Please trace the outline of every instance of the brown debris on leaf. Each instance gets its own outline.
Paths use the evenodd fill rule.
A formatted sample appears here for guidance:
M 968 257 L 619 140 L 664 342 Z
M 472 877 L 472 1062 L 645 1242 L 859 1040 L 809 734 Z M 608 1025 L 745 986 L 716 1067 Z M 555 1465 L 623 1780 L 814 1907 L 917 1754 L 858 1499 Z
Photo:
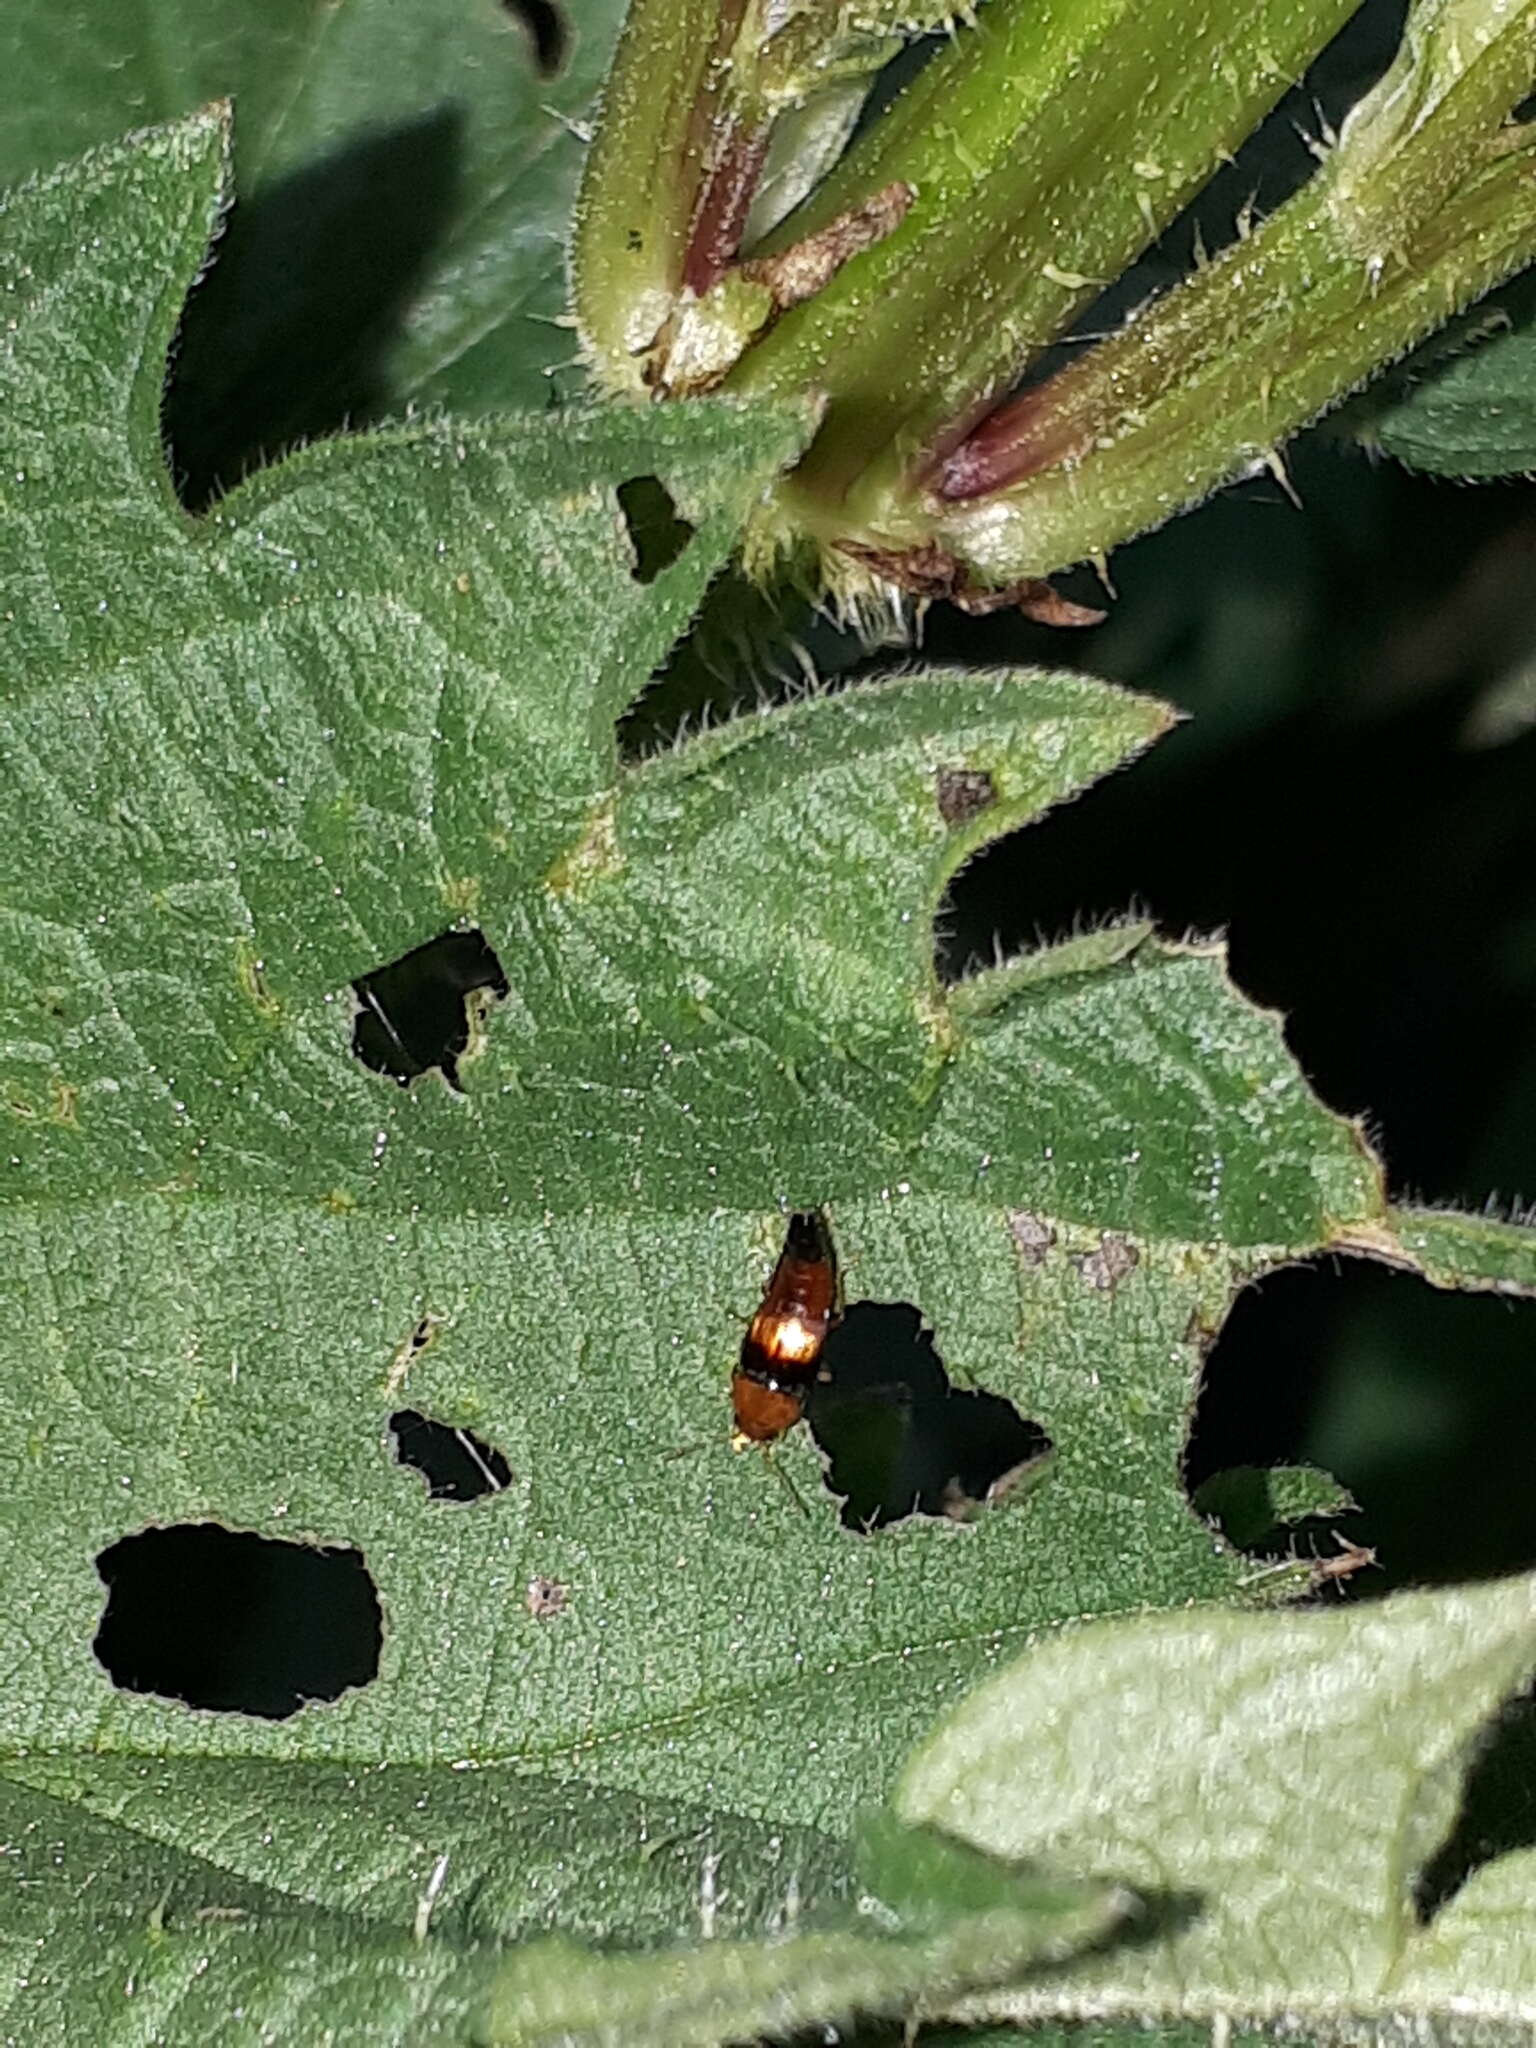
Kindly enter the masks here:
M 1057 1232 L 1044 1219 L 1028 1211 L 1012 1211 L 1008 1218 L 1009 1227 L 1024 1263 L 1030 1266 L 1040 1266 L 1057 1240 Z
M 1086 1284 L 1099 1291 L 1112 1294 L 1119 1282 L 1139 1264 L 1140 1253 L 1127 1237 L 1114 1233 L 1101 1233 L 1099 1249 L 1093 1253 L 1073 1255 L 1071 1262 Z
M 553 1618 L 565 1611 L 569 1598 L 569 1587 L 561 1581 L 539 1574 L 529 1580 L 526 1591 L 526 1605 L 529 1613 L 534 1619 L 543 1620 Z
M 941 768 L 934 773 L 939 811 L 945 823 L 952 828 L 965 824 L 991 806 L 997 799 L 997 789 L 993 777 L 985 771 L 960 768 Z
M 1101 624 L 1107 613 L 1066 599 L 1045 579 L 1029 578 L 999 588 L 977 584 L 972 571 L 948 550 L 932 540 L 906 548 L 883 549 L 847 540 L 837 543 L 838 550 L 898 588 L 927 601 L 946 600 L 970 615 L 983 615 L 1005 609 L 1016 609 L 1036 622 L 1059 627 L 1083 628 Z
M 780 312 L 817 294 L 851 258 L 884 239 L 902 222 L 915 196 L 915 188 L 897 180 L 884 187 L 860 205 L 840 214 L 826 227 L 772 256 L 750 259 L 739 266 L 742 277 L 768 288 Z

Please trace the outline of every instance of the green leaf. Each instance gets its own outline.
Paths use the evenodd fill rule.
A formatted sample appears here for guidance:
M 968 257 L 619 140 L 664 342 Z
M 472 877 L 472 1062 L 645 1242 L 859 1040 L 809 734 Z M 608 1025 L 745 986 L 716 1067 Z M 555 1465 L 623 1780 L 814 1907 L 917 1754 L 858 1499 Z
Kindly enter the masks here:
M 18 1976 L 4 2007 L 9 2039 L 25 2045 L 88 2037 L 105 2048 L 154 2035 L 165 2042 L 307 2040 L 354 2044 L 433 2039 L 529 2044 L 714 2044 L 842 2011 L 899 2011 L 916 1996 L 947 1996 L 1056 1962 L 1112 1929 L 1132 1902 L 1120 1891 L 1008 1870 L 929 1833 L 881 1822 L 860 1856 L 823 1836 L 607 1794 L 549 1787 L 506 1770 L 471 1775 L 408 1767 L 348 1774 L 314 1766 L 190 1758 L 169 1765 L 107 1760 L 93 1778 L 92 1813 L 81 1814 L 75 1765 L 40 1759 L 0 1788 L 8 1877 L 0 1941 Z M 180 1844 L 205 1831 L 216 1811 L 220 1838 L 198 1854 Z M 665 1945 L 680 1925 L 707 1937 L 690 1951 Z M 582 1938 L 633 1946 L 621 1957 L 582 1946 Z
M 868 1888 L 844 1923 L 821 1932 L 789 1932 L 774 1942 L 755 1944 L 707 1941 L 690 1953 L 598 1958 L 561 1939 L 527 1945 L 499 1973 L 486 2030 L 488 2039 L 512 2048 L 631 2048 L 712 2048 L 712 2044 L 845 2022 L 858 2014 L 894 2013 L 947 2000 L 978 1986 L 1017 1979 L 1042 1965 L 1053 1966 L 1112 1933 L 1135 1902 L 1112 1887 L 1076 1885 L 1036 1873 L 1012 1871 L 925 1830 L 902 1829 L 882 1816 L 862 1841 L 861 1869 Z
M 703 1870 L 717 1882 L 712 1924 L 723 1948 L 782 1926 L 787 1900 L 812 1924 L 853 1919 L 854 1872 L 841 1846 L 810 1834 L 537 1783 L 506 1770 L 468 1775 L 407 1766 L 382 1773 L 209 1757 L 162 1763 L 105 1759 L 91 1777 L 87 1812 L 76 1762 L 42 1759 L 16 1770 L 0 1796 L 8 1854 L 0 1942 L 17 1974 L 4 2006 L 8 2038 L 28 2045 L 86 2038 L 105 2047 L 153 2036 L 169 2042 L 464 2040 L 491 1998 L 509 1940 L 561 1926 L 574 1935 L 655 1944 L 698 1918 Z
M 76 1765 L 43 1759 L 17 1771 L 0 1793 L 9 1858 L 0 1939 L 19 1979 L 4 2006 L 9 2040 L 30 2045 L 89 2035 L 104 2048 L 141 2039 L 151 2023 L 165 2042 L 307 2040 L 354 2044 L 430 2039 L 529 2044 L 716 2043 L 837 2013 L 899 2011 L 918 1997 L 947 1997 L 1058 1961 L 1111 1931 L 1133 1902 L 1120 1890 L 1007 1869 L 931 1834 L 878 1819 L 854 1852 L 824 1836 L 608 1794 L 550 1787 L 508 1770 L 461 1774 L 409 1767 L 346 1774 L 324 1767 L 199 1758 L 164 1764 L 108 1760 L 94 1777 L 92 1811 L 82 1815 Z M 220 1838 L 197 1853 L 180 1845 L 217 1812 Z M 666 1945 L 680 1926 L 704 1938 L 689 1950 Z M 600 1954 L 583 1941 L 623 1942 L 629 1954 Z
M 181 349 L 171 417 L 195 486 L 234 478 L 253 441 L 271 449 L 402 398 L 475 411 L 546 403 L 551 371 L 574 355 L 572 335 L 556 324 L 564 309 L 564 234 L 583 155 L 579 133 L 608 63 L 622 0 L 556 0 L 564 51 L 555 75 L 543 75 L 520 9 L 497 0 L 354 0 L 328 9 L 308 0 L 154 0 L 128 11 L 101 0 L 20 0 L 7 10 L 8 95 L 0 123 L 0 186 L 132 128 L 188 114 L 214 100 L 233 97 L 241 201 Z
M 313 447 L 190 520 L 173 496 L 158 437 L 163 356 L 223 198 L 224 131 L 211 115 L 101 153 L 12 194 L 0 215 L 7 348 L 0 360 L 0 750 L 26 846 L 0 882 L 1 1421 L 16 1454 L 0 1517 L 4 1618 L 0 1776 L 66 1810 L 70 1868 L 161 1853 L 298 1902 L 306 1933 L 251 1952 L 268 1986 L 370 1971 L 428 2014 L 458 2014 L 480 1977 L 475 1945 L 549 1928 L 603 1946 L 698 1937 L 703 1857 L 742 1854 L 782 1909 L 792 1874 L 887 1788 L 900 1751 L 1012 1645 L 1073 1618 L 1226 1593 L 1241 1570 L 1186 1506 L 1177 1473 L 1202 1341 L 1241 1282 L 1281 1259 L 1345 1241 L 1408 1260 L 1361 1136 L 1307 1094 L 1274 1019 L 1242 1001 L 1213 949 L 1163 946 L 1141 929 L 1095 934 L 947 993 L 933 975 L 933 922 L 950 875 L 990 837 L 1067 798 L 1162 731 L 1164 707 L 1071 675 L 909 673 L 745 718 L 634 766 L 620 762 L 614 728 L 687 623 L 751 506 L 805 440 L 806 415 L 706 405 L 404 430 Z M 825 1205 L 849 1300 L 915 1305 L 959 1389 L 989 1388 L 1049 1431 L 1056 1456 L 1028 1498 L 861 1538 L 840 1526 L 804 1429 L 775 1454 L 816 1510 L 799 1516 L 758 1460 L 728 1455 L 728 1375 L 796 1205 Z M 96 1657 L 103 1553 L 150 1527 L 209 1522 L 273 1543 L 353 1553 L 383 1615 L 377 1674 L 283 1719 L 196 1710 Z M 403 1090 L 353 1054 L 351 985 L 444 932 L 475 928 L 497 952 L 508 994 L 477 1009 L 455 1091 L 431 1071 Z M 472 1508 L 435 1500 L 396 1456 L 390 1418 L 404 1407 L 477 1434 L 505 1460 L 508 1483 Z M 94 1977 L 50 1960 L 81 1937 L 72 1888 L 31 1977 L 81 2039 L 101 2039 Z M 670 495 L 676 560 L 637 564 L 623 514 L 641 481 Z M 565 1808 L 592 1845 L 553 1876 L 540 1848 Z M 692 1847 L 658 1878 L 646 1829 L 681 1813 Z M 408 1954 L 442 1854 L 427 1933 L 461 1957 Z M 893 1984 L 955 1982 L 931 1946 Z M 171 1878 L 123 1894 L 138 1931 Z
M 1477 1216 L 1398 1205 L 1391 1213 L 1392 1236 L 1381 1250 L 1390 1259 L 1401 1257 L 1439 1285 L 1523 1295 L 1536 1291 L 1536 1241 L 1528 1228 L 1487 1215 Z
M 1255 1617 L 1210 1610 L 1090 1625 L 1038 1646 L 955 1709 L 908 1766 L 897 1796 L 904 1817 L 945 1829 L 996 1857 L 1049 1859 L 1069 1852 L 1078 1867 L 1127 1882 L 1163 1901 L 1156 1938 L 1070 1963 L 1050 1981 L 969 2004 L 967 2012 L 1002 2017 L 1284 2018 L 1292 2029 L 1354 2020 L 1425 2024 L 1468 2011 L 1490 2021 L 1529 2020 L 1533 1952 L 1502 1915 L 1530 1915 L 1532 1858 L 1526 1853 L 1490 1865 L 1425 1929 L 1416 1916 L 1412 1885 L 1455 1821 L 1463 1772 L 1484 1723 L 1536 1667 L 1536 1585 L 1522 1578 L 1485 1588 L 1397 1596 L 1372 1608 Z
M 441 1941 L 419 1943 L 408 1933 L 361 1915 L 319 1910 L 234 1878 L 194 1854 L 162 1848 L 80 1814 L 73 1804 L 8 1785 L 0 1799 L 8 1851 L 0 1945 L 8 1982 L 1 2002 L 8 2040 L 26 2048 L 82 2039 L 110 2048 L 150 2039 L 183 2048 L 215 2040 L 224 2048 L 251 2048 L 274 2039 L 358 2048 L 403 2041 L 467 2041 L 470 2018 L 486 2004 L 497 1961 L 494 1951 Z
M 1278 1526 L 1315 1517 L 1348 1512 L 1355 1504 L 1348 1493 L 1327 1473 L 1312 1467 L 1261 1468 L 1245 1465 L 1215 1473 L 1196 1490 L 1193 1503 L 1198 1512 L 1218 1522 L 1226 1539 L 1240 1548 L 1252 1548 Z
M 1369 430 L 1369 438 L 1386 452 L 1416 469 L 1463 478 L 1494 478 L 1536 469 L 1536 333 L 1506 331 L 1450 362 L 1434 376 L 1416 385 Z
M 1120 1891 L 1007 1870 L 920 1829 L 879 1828 L 879 1863 L 817 1836 L 596 1792 L 555 1791 L 505 1771 L 468 1776 L 407 1767 L 347 1776 L 305 1765 L 190 1759 L 167 1765 L 107 1763 L 94 1781 L 94 1813 L 82 1818 L 73 1767 L 41 1761 L 0 1789 L 8 1853 L 0 1942 L 19 1978 L 4 2008 L 11 2042 L 134 2042 L 150 2028 L 165 2042 L 319 2040 L 341 2045 L 418 2040 L 582 2044 L 714 2044 L 842 2011 L 898 2011 L 917 1996 L 945 1997 L 1061 1959 L 1112 1929 L 1131 1901 Z M 206 1829 L 211 1809 L 219 1814 L 219 1843 L 199 1854 L 177 1843 Z M 692 1951 L 654 1947 L 690 1922 L 708 1937 Z M 601 1956 L 581 1937 L 635 1943 L 635 1955 Z M 954 1897 L 955 1864 L 963 1866 L 968 1894 Z M 929 1891 L 913 1899 L 913 1861 Z M 42 1947 L 50 1970 L 30 1966 Z

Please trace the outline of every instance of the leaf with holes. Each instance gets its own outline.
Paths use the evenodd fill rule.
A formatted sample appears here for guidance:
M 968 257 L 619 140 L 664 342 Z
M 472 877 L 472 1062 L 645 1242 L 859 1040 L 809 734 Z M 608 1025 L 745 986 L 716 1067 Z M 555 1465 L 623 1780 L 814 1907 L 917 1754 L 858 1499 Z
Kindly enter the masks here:
M 11 196 L 2 213 L 0 752 L 19 823 L 0 901 L 5 1431 L 17 1450 L 3 1508 L 5 1777 L 51 1804 L 17 1826 L 63 1841 L 126 1832 L 134 1939 L 161 1942 L 184 1879 L 330 1916 L 371 1912 L 392 1939 L 499 1941 L 540 1928 L 614 1947 L 714 1931 L 781 1927 L 810 1886 L 801 1866 L 885 1791 L 900 1750 L 1013 1646 L 1072 1618 L 1237 1592 L 1242 1569 L 1184 1502 L 1178 1459 L 1202 1346 L 1248 1275 L 1334 1244 L 1496 1287 L 1530 1276 L 1529 1239 L 1464 1219 L 1396 1216 L 1361 1136 L 1310 1098 L 1272 1019 L 1234 993 L 1215 947 L 1161 945 L 1141 928 L 1089 933 L 947 991 L 933 974 L 934 916 L 960 863 L 1157 738 L 1163 706 L 1061 673 L 904 674 L 740 719 L 648 760 L 620 759 L 614 725 L 687 622 L 750 506 L 805 437 L 805 418 L 711 406 L 418 428 L 312 447 L 191 521 L 171 493 L 157 429 L 163 355 L 221 201 L 225 135 L 206 117 L 98 155 Z M 728 1452 L 728 1376 L 797 1211 L 821 1211 L 848 1308 L 811 1407 L 854 1391 L 888 1444 L 877 1514 L 842 1515 L 805 1427 L 764 1460 Z M 612 1874 L 573 1897 L 528 1848 L 549 1813 Z M 7 2023 L 46 2031 L 58 1977 L 34 1968 Z M 336 1951 L 302 1935 L 284 1953 L 298 1994 Z M 956 1979 L 931 1952 L 901 1994 Z
M 237 477 L 254 454 L 408 400 L 473 410 L 546 403 L 552 374 L 575 356 L 564 314 L 565 230 L 583 154 L 583 134 L 624 8 L 615 0 L 355 0 L 329 7 L 312 0 L 151 0 L 127 10 L 109 0 L 13 0 L 6 17 L 10 85 L 0 123 L 0 186 L 135 127 L 183 116 L 216 99 L 233 98 L 241 199 L 226 225 L 219 265 L 198 293 L 180 344 L 167 420 L 192 497 Z
M 1475 2018 L 1485 2038 L 1528 2033 L 1536 1988 L 1536 1856 L 1528 1849 L 1488 1862 L 1424 1924 L 1425 1876 L 1455 1823 L 1465 1771 L 1492 1715 L 1536 1671 L 1536 1582 L 1524 1577 L 1493 1586 L 1399 1597 L 1374 1608 L 1259 1617 L 1216 1611 L 1121 1620 L 1082 1629 L 1036 1648 L 961 1704 L 908 1765 L 898 1796 L 900 1811 L 999 1857 L 1050 1857 L 1067 1847 L 1085 1868 L 1135 1884 L 1156 1920 L 1156 1937 L 1077 1960 L 1038 1984 L 976 1999 L 967 2009 L 979 2018 L 1284 2021 L 1287 2031 L 1365 2041 Z

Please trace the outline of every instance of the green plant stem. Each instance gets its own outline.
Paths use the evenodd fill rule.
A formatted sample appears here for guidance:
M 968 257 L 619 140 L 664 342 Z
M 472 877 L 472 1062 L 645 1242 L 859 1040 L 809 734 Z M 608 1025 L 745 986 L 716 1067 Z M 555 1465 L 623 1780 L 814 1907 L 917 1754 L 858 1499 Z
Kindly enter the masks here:
M 901 47 L 901 35 L 946 26 L 945 0 L 876 0 L 856 8 L 817 0 L 784 9 L 774 0 L 632 0 L 583 181 L 573 240 L 573 298 L 586 353 L 599 385 L 615 394 L 665 393 L 689 382 L 668 375 L 681 314 L 730 276 L 757 209 L 779 219 L 839 150 L 874 73 Z M 759 322 L 738 319 L 726 307 L 709 318 L 736 347 L 744 347 Z
M 1531 88 L 1536 70 L 1536 0 L 1512 11 L 1460 4 L 1420 10 L 1398 63 L 1349 121 L 1340 143 L 1308 186 L 1264 225 L 1147 309 L 1118 335 L 994 416 L 941 466 L 926 517 L 912 516 L 909 532 L 950 548 L 977 573 L 996 582 L 1043 574 L 1108 549 L 1235 477 L 1279 460 L 1273 451 L 1294 432 L 1536 254 L 1536 142 L 1530 129 L 1499 125 Z
M 994 0 L 971 29 L 960 32 L 806 204 L 779 228 L 769 247 L 803 236 L 897 177 L 918 194 L 903 225 L 776 324 L 736 365 L 727 387 L 748 394 L 826 391 L 830 403 L 821 436 L 780 500 L 787 527 L 823 534 L 880 525 L 909 496 L 912 468 L 959 437 L 1029 362 L 1162 228 L 1223 157 L 1233 151 L 1350 13 L 1350 0 L 1263 0 L 1247 10 L 1192 10 L 1181 0 Z
M 584 345 L 596 379 L 608 391 L 641 395 L 646 389 L 645 354 L 673 310 L 710 153 L 712 119 L 732 36 L 745 0 L 635 0 L 630 7 L 587 160 L 572 238 L 573 295 Z

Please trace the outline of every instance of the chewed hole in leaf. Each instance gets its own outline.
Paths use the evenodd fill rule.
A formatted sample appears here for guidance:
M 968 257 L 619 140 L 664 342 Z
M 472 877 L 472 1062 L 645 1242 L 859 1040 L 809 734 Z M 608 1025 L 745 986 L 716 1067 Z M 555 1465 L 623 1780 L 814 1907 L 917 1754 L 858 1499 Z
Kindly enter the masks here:
M 843 1526 L 866 1532 L 916 1514 L 969 1520 L 988 1504 L 1014 1495 L 1043 1473 L 1052 1442 L 1040 1425 L 1021 1416 L 1009 1400 L 987 1391 L 955 1388 L 916 1307 L 909 1304 L 854 1303 L 828 1336 L 822 1358 L 823 1374 L 806 1406 L 809 1425 L 828 1462 L 826 1484 L 842 1501 Z
M 623 516 L 633 556 L 632 576 L 641 584 L 649 584 L 677 561 L 694 536 L 694 528 L 680 517 L 671 496 L 655 476 L 632 479 L 618 487 L 616 496 Z
M 375 1586 L 361 1552 L 349 1547 L 319 1547 L 269 1539 L 209 1522 L 147 1528 L 108 1547 L 95 1562 L 109 1593 L 93 1649 L 118 1688 L 177 1700 L 195 1708 L 278 1719 L 371 1682 L 377 1674 L 383 1622 Z
M 430 1499 L 466 1504 L 505 1489 L 512 1482 L 511 1468 L 500 1450 L 466 1429 L 435 1421 L 415 1410 L 399 1410 L 388 1419 L 398 1461 L 422 1474 Z
M 356 980 L 352 985 L 358 1006 L 353 1029 L 353 1052 L 369 1070 L 392 1077 L 404 1087 L 435 1068 L 452 1088 L 460 1088 L 458 1062 L 468 1051 L 480 1012 L 488 1000 L 506 996 L 509 985 L 497 956 L 479 929 L 453 929 Z
M 557 74 L 563 63 L 568 42 L 567 27 L 563 16 L 551 0 L 503 0 L 506 11 L 523 26 L 532 43 L 535 66 L 541 78 L 551 78 Z
M 1185 1459 L 1184 1484 L 1197 1500 L 1216 1474 L 1240 1468 L 1308 1468 L 1331 1476 L 1360 1507 L 1341 1524 L 1325 1514 L 1287 1521 L 1248 1547 L 1328 1565 L 1340 1555 L 1340 1539 L 1374 1553 L 1378 1568 L 1328 1577 L 1320 1592 L 1374 1598 L 1393 1586 L 1489 1577 L 1536 1565 L 1536 1416 L 1529 1393 L 1536 1362 L 1536 1305 L 1490 1296 L 1449 1292 L 1363 1257 L 1342 1257 L 1284 1268 L 1240 1294 L 1208 1352 Z

